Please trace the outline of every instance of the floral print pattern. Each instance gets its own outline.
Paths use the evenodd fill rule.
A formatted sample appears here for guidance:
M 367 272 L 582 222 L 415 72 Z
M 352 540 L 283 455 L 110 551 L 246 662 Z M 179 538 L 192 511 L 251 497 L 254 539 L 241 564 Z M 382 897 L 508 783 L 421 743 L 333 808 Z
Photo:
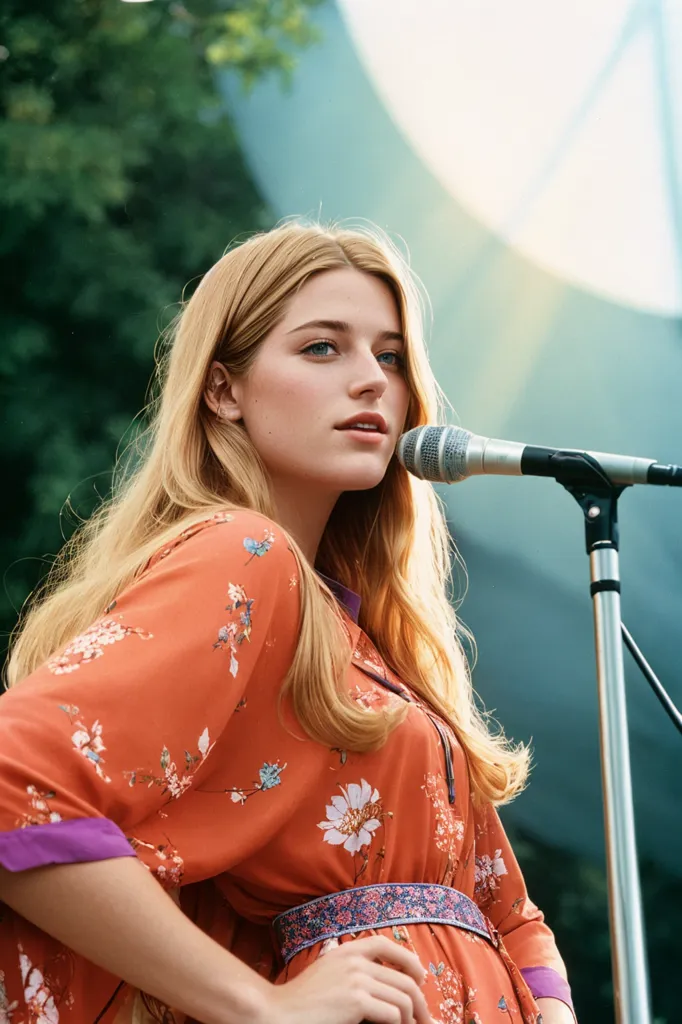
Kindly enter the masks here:
M 230 612 L 239 612 L 239 621 L 232 621 L 220 628 L 218 632 L 218 638 L 213 645 L 214 649 L 227 649 L 230 653 L 230 672 L 235 678 L 239 667 L 236 655 L 238 646 L 245 641 L 250 639 L 252 627 L 252 618 L 251 611 L 254 600 L 247 597 L 244 587 L 230 583 L 228 587 L 228 597 L 230 602 L 225 609 Z
M 495 900 L 496 894 L 500 887 L 500 878 L 508 873 L 503 857 L 501 849 L 497 849 L 492 857 L 486 853 L 475 857 L 475 884 L 474 895 L 481 906 L 487 905 Z
M 434 773 L 430 773 L 425 776 L 425 782 L 422 788 L 432 805 L 435 817 L 434 840 L 436 847 L 447 855 L 447 863 L 443 883 L 447 885 L 451 884 L 458 859 L 457 852 L 461 847 L 465 831 L 464 822 L 456 813 L 454 807 L 450 805 L 444 792 L 442 776 Z
M 286 763 L 282 765 L 277 762 L 272 763 L 264 762 L 258 772 L 259 779 L 249 787 L 230 787 L 217 791 L 230 794 L 232 802 L 238 804 L 243 804 L 251 797 L 257 793 L 266 791 L 281 785 L 281 774 L 287 767 Z M 202 789 L 201 792 L 216 792 Z
M 243 541 L 244 548 L 250 553 L 251 557 L 263 557 L 270 549 L 275 540 L 274 532 L 266 528 L 264 532 L 264 540 L 258 541 L 250 537 L 245 537 Z
M 26 787 L 29 795 L 32 813 L 24 813 L 16 822 L 16 827 L 23 828 L 34 825 L 39 825 L 61 821 L 61 816 L 58 812 L 50 810 L 48 802 L 56 797 L 55 791 L 42 792 L 32 784 Z M 0 1024 L 2 1024 L 2 1020 L 0 1016 Z
M 148 568 L 156 562 L 166 558 L 179 546 L 191 538 L 207 528 L 226 523 L 232 523 L 235 517 L 233 513 L 223 511 L 215 514 L 208 520 L 203 520 L 188 527 L 174 538 L 159 551 L 149 562 L 146 568 Z
M 54 994 L 40 969 L 34 966 L 20 945 L 19 950 L 19 962 L 26 1006 L 29 1014 L 29 1024 L 59 1024 L 59 1012 L 55 1003 Z
M 71 641 L 60 654 L 54 656 L 47 661 L 47 667 L 52 674 L 59 675 L 71 673 L 103 656 L 104 648 L 119 642 L 131 636 L 136 636 L 143 640 L 153 639 L 153 635 L 138 627 L 125 626 L 113 618 L 104 618 L 95 623 L 82 634 Z
M 480 1017 L 476 1012 L 472 1010 L 472 1006 L 476 999 L 476 989 L 470 986 L 465 986 L 464 980 L 461 974 L 441 961 L 437 966 L 429 962 L 429 973 L 439 992 L 441 1000 L 439 1006 L 441 1018 L 433 1024 L 482 1024 Z
M 369 862 L 369 850 L 374 834 L 384 823 L 385 817 L 392 817 L 392 813 L 384 810 L 378 790 L 372 788 L 366 780 L 362 779 L 360 784 L 351 783 L 345 787 L 340 785 L 341 795 L 332 795 L 330 804 L 326 806 L 327 819 L 317 824 L 325 833 L 323 838 L 325 842 L 335 846 L 341 846 L 352 855 L 355 867 L 353 885 L 367 869 Z M 385 847 L 381 847 L 376 854 L 377 861 L 383 861 L 385 854 Z
M 318 823 L 318 827 L 325 831 L 324 841 L 333 845 L 343 844 L 344 849 L 353 854 L 359 852 L 362 847 L 371 844 L 373 834 L 382 824 L 383 810 L 378 789 L 373 789 L 363 778 L 360 785 L 352 783 L 345 787 L 341 786 L 341 795 L 331 796 L 331 804 L 326 806 L 327 820 Z
M 90 728 L 79 718 L 80 710 L 76 705 L 59 705 L 59 708 L 67 714 L 72 725 L 76 725 L 76 730 L 71 736 L 72 743 L 75 751 L 82 756 L 92 764 L 97 775 L 106 783 L 111 783 L 111 779 L 105 772 L 103 766 L 105 762 L 101 755 L 106 748 L 102 739 L 102 724 L 97 719 Z
M 473 931 L 490 940 L 484 916 L 473 902 L 463 894 L 449 887 L 422 883 L 408 884 L 391 883 L 383 885 L 377 884 L 358 887 L 315 899 L 278 915 L 273 922 L 285 963 L 309 945 L 348 934 L 412 922 L 447 921 L 460 928 Z M 397 941 L 406 941 L 402 935 Z
M 142 848 L 148 850 L 154 854 L 158 862 L 157 866 L 150 869 L 165 890 L 171 890 L 181 886 L 184 874 L 184 860 L 177 850 L 169 841 L 156 846 L 131 836 L 129 841 L 133 849 L 137 850 Z
M 160 759 L 161 774 L 157 774 L 150 771 L 123 771 L 124 776 L 129 779 L 129 786 L 133 787 L 139 783 L 145 783 L 148 787 L 155 786 L 160 787 L 164 796 L 168 795 L 168 801 L 180 798 L 184 792 L 192 786 L 193 776 L 209 755 L 215 744 L 210 742 L 208 728 L 205 728 L 197 742 L 198 753 L 194 755 L 185 749 L 185 760 L 184 773 L 180 774 L 176 761 L 172 760 L 169 750 L 165 744 L 162 748 Z
M 355 684 L 354 688 L 350 690 L 350 694 L 353 700 L 362 707 L 368 710 L 375 708 L 377 704 L 382 704 L 386 701 L 384 695 L 374 688 L 363 689 L 359 684 Z
M 10 1004 L 5 985 L 5 972 L 0 968 L 0 1024 L 11 1024 L 14 1012 L 18 1007 L 18 1000 L 13 1000 Z

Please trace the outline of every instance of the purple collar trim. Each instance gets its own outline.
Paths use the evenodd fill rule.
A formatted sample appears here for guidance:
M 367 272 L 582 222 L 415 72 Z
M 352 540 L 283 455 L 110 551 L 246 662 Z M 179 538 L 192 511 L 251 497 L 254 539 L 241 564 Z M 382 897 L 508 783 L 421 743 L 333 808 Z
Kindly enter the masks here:
M 352 620 L 357 624 L 361 603 L 361 599 L 358 594 L 336 581 L 319 572 L 318 576 L 325 582 L 336 598 L 343 606 Z

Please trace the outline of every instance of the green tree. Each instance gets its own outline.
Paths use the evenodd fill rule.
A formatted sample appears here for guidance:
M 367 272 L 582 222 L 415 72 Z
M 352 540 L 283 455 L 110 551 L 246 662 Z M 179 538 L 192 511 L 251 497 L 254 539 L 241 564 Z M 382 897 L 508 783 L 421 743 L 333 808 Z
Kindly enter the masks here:
M 6 636 L 22 603 L 47 566 L 40 556 L 54 554 L 74 524 L 74 516 L 59 516 L 67 498 L 84 515 L 108 489 L 117 445 L 143 402 L 158 333 L 176 309 L 184 287 L 206 271 L 234 237 L 272 222 L 246 168 L 215 79 L 218 64 L 235 70 L 247 87 L 264 73 L 291 74 L 297 50 L 316 39 L 308 14 L 321 0 L 193 0 L 187 3 L 128 4 L 112 0 L 78 0 L 63 4 L 6 0 L 0 3 L 0 283 L 0 460 L 4 497 L 0 507 L 0 630 Z

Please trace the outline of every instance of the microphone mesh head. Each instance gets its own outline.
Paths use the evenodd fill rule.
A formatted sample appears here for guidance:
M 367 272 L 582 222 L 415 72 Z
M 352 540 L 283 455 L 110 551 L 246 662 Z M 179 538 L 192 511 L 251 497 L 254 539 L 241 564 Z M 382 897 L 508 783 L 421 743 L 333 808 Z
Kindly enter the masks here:
M 439 446 L 443 431 L 441 427 L 425 427 L 419 453 L 419 463 L 420 477 L 433 482 L 443 481 L 443 477 L 439 465 Z
M 397 448 L 398 459 L 409 472 L 418 477 L 433 482 L 457 483 L 465 479 L 469 474 L 467 467 L 467 453 L 470 441 L 474 435 L 462 428 L 450 426 L 424 426 L 411 429 L 400 437 Z
M 423 428 L 414 428 L 401 436 L 398 443 L 397 452 L 398 459 L 409 472 L 418 475 L 415 466 L 415 450 L 419 434 Z

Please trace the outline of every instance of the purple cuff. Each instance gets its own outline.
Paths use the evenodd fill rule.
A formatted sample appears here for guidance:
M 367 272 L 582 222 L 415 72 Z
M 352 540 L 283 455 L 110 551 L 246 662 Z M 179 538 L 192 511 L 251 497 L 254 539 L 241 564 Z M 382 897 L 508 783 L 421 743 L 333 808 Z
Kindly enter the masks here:
M 574 1010 L 569 983 L 558 972 L 551 968 L 542 966 L 538 967 L 521 968 L 521 973 L 535 999 L 542 998 L 555 998 L 567 1004 L 574 1014 Z
M 122 831 L 108 818 L 84 818 L 29 826 L 24 828 L 0 833 L 0 865 L 12 872 L 21 871 L 46 865 L 95 861 L 125 856 L 136 856 Z

